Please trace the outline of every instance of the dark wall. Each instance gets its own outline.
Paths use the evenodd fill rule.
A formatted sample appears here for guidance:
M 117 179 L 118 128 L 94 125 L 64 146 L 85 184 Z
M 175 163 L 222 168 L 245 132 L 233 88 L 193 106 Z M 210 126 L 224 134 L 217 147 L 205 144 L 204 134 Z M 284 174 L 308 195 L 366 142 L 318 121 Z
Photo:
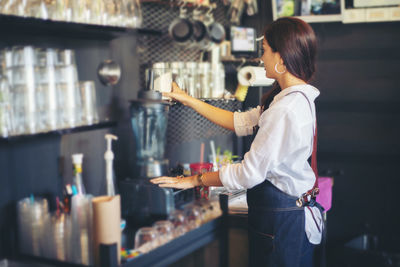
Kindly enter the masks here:
M 329 214 L 329 239 L 333 242 L 341 242 L 358 234 L 363 233 L 377 234 L 381 237 L 383 246 L 399 247 L 396 243 L 399 239 L 399 217 L 396 213 L 397 208 L 395 202 L 396 190 L 400 183 L 398 179 L 397 163 L 400 158 L 400 142 L 398 138 L 400 134 L 399 116 L 400 112 L 400 22 L 384 23 L 346 24 L 337 23 L 313 25 L 320 41 L 320 48 L 318 60 L 318 70 L 314 83 L 322 92 L 317 101 L 319 136 L 319 153 L 320 171 L 324 174 L 335 176 L 333 207 Z
M 328 243 L 333 246 L 343 243 L 353 237 L 365 233 L 377 234 L 383 248 L 400 250 L 398 244 L 400 237 L 398 209 L 396 201 L 397 189 L 400 185 L 397 167 L 400 160 L 400 119 L 400 22 L 346 24 L 336 23 L 311 23 L 317 35 L 319 42 L 319 50 L 317 64 L 317 72 L 313 84 L 322 92 L 316 102 L 318 123 L 318 155 L 320 176 L 334 176 L 332 209 L 328 213 Z M 259 1 L 260 13 L 254 17 L 243 17 L 244 24 L 256 28 L 259 36 L 263 34 L 262 30 L 266 24 L 272 22 L 271 1 Z M 246 105 L 254 105 L 258 103 L 258 96 L 270 88 L 263 88 L 260 93 L 256 87 L 249 91 L 250 100 L 246 100 Z

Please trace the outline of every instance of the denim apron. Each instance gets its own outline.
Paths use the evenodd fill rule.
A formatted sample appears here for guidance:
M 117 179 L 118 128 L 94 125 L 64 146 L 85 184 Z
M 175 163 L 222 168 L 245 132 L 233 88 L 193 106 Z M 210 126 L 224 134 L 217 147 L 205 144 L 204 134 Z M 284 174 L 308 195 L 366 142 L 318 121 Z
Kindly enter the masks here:
M 252 188 L 247 190 L 248 216 L 249 256 L 249 267 L 262 267 L 266 266 L 271 267 L 311 267 L 313 264 L 313 255 L 314 245 L 309 242 L 305 232 L 305 216 L 304 207 L 298 207 L 296 204 L 297 197 L 291 196 L 280 190 L 267 180 Z M 258 129 L 256 128 L 253 137 L 256 134 Z M 294 91 L 301 93 L 306 97 L 302 92 Z
M 308 240 L 305 231 L 305 218 L 304 207 L 297 207 L 296 202 L 297 198 L 289 195 L 283 192 L 277 188 L 266 179 L 264 182 L 247 191 L 248 213 L 249 249 L 249 259 L 250 267 L 266 266 L 277 267 L 294 267 L 299 266 L 312 267 L 313 246 Z

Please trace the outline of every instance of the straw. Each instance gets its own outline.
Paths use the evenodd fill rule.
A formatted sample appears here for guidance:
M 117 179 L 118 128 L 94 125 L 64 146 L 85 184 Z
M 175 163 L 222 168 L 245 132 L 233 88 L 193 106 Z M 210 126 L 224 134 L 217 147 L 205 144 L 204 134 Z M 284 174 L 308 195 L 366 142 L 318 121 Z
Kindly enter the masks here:
M 212 154 L 213 169 L 216 170 L 217 170 L 217 160 L 216 156 L 215 145 L 213 140 L 210 140 L 210 146 Z
M 204 144 L 202 141 L 200 149 L 200 163 L 202 164 L 204 160 Z

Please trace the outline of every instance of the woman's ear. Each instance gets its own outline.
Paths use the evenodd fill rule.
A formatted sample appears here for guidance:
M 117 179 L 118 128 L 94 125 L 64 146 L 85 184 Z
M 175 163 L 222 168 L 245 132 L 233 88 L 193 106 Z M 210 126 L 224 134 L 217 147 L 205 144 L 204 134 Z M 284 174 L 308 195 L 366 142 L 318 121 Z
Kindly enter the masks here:
M 284 61 L 280 55 L 279 56 L 279 64 L 284 65 L 285 65 Z
M 276 61 L 274 62 L 279 62 L 280 65 L 284 65 L 284 62 L 279 52 L 277 52 L 275 53 Z

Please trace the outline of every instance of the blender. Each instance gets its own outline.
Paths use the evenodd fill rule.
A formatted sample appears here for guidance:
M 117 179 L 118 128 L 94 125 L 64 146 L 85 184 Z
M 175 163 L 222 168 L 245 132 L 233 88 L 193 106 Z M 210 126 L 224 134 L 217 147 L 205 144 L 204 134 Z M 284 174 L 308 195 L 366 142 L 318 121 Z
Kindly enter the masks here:
M 165 219 L 174 209 L 174 193 L 173 189 L 159 187 L 150 183 L 149 179 L 160 176 L 168 175 L 168 159 L 164 158 L 166 134 L 169 106 L 169 102 L 162 100 L 162 96 L 160 92 L 153 90 L 153 74 L 150 70 L 149 74 L 147 90 L 143 90 L 139 91 L 137 99 L 130 101 L 130 111 L 131 123 L 135 145 L 136 161 L 133 167 L 135 175 L 120 182 L 119 189 L 121 197 L 122 215 L 127 220 L 127 226 L 134 228 L 149 225 L 156 220 Z
M 137 100 L 132 100 L 130 109 L 131 113 L 131 121 L 136 147 L 136 165 L 138 172 L 139 178 L 151 178 L 160 176 L 166 174 L 168 167 L 168 159 L 164 159 L 166 133 L 169 107 L 169 103 L 161 100 L 161 92 L 150 90 L 143 90 L 139 92 Z

